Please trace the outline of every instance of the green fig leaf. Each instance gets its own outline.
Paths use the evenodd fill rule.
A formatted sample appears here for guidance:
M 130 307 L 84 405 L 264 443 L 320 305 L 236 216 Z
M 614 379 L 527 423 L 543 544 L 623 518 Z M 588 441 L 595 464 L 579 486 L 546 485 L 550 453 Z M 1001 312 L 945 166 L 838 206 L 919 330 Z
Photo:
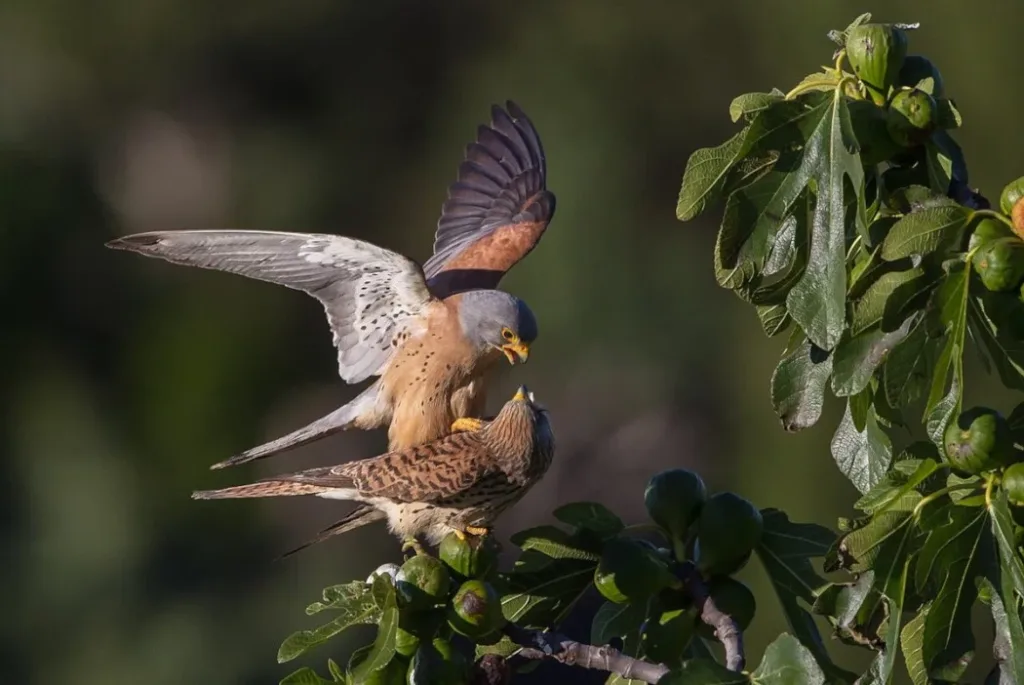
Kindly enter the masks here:
M 903 217 L 892 227 L 882 243 L 882 257 L 887 261 L 893 261 L 916 255 L 925 255 L 942 250 L 948 250 L 958 245 L 970 216 L 970 210 L 950 201 L 949 203 L 923 209 L 911 213 Z
M 827 382 L 832 372 L 832 356 L 808 342 L 800 346 L 791 353 L 783 357 L 773 373 L 771 384 L 771 392 L 773 404 L 785 430 L 790 431 L 797 431 L 814 425 L 821 416 Z

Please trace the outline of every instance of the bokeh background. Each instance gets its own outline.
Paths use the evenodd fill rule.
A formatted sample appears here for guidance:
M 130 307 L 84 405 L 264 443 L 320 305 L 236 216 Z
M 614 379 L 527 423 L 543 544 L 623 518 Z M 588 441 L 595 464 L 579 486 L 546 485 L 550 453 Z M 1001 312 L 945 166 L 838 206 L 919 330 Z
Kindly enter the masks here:
M 714 283 L 710 259 L 718 213 L 684 226 L 673 217 L 678 184 L 689 153 L 729 136 L 728 103 L 737 93 L 789 86 L 831 59 L 826 33 L 873 9 L 880 20 L 923 22 L 910 47 L 936 60 L 967 122 L 958 137 L 967 152 L 974 184 L 991 196 L 1024 170 L 1020 135 L 1019 35 L 1024 5 L 998 0 L 953 3 L 792 1 L 786 3 L 569 0 L 364 2 L 329 0 L 203 2 L 194 0 L 0 1 L 0 373 L 2 514 L 0 682 L 6 684 L 275 683 L 295 666 L 275 664 L 276 645 L 291 631 L 313 625 L 301 610 L 325 585 L 361 576 L 397 555 L 397 546 L 376 525 L 279 563 L 270 560 L 336 517 L 340 504 L 320 501 L 192 502 L 188 493 L 268 474 L 374 454 L 384 443 L 383 432 L 338 435 L 276 459 L 225 472 L 208 472 L 207 465 L 306 423 L 356 394 L 339 380 L 321 307 L 297 292 L 229 275 L 188 269 L 102 248 L 112 236 L 153 229 L 230 227 L 334 232 L 367 239 L 424 260 L 429 254 L 436 217 L 463 150 L 493 103 L 515 98 L 543 135 L 558 211 L 541 245 L 503 284 L 532 304 L 543 332 L 528 366 L 502 371 L 490 401 L 496 408 L 519 381 L 528 383 L 553 412 L 561 450 L 549 476 L 500 523 L 499 535 L 548 520 L 555 505 L 584 498 L 601 501 L 635 523 L 643 517 L 642 490 L 650 473 L 677 464 L 700 470 L 714 489 L 734 489 L 762 506 L 782 506 L 796 519 L 833 524 L 857 496 L 835 468 L 827 447 L 841 407 L 833 401 L 818 427 L 793 436 L 782 432 L 769 405 L 768 382 L 783 340 L 766 340 L 751 310 Z M 752 664 L 784 624 L 771 596 L 762 594 L 761 608 L 748 636 Z M 343 661 L 352 643 L 342 639 L 302 661 L 322 669 L 327 655 Z M 1011 401 L 988 380 L 972 378 L 971 394 L 998 405 Z M 761 594 L 769 586 L 754 563 L 742 575 Z M 568 670 L 545 670 L 547 682 L 567 682 Z M 840 662 L 855 667 L 860 657 L 840 649 Z

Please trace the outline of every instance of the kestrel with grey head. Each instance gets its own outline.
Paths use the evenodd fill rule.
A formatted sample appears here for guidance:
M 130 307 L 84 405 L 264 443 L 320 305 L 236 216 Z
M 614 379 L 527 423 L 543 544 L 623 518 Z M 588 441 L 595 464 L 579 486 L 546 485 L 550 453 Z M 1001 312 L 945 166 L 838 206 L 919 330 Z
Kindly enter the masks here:
M 491 421 L 481 421 L 472 429 L 452 433 L 433 441 L 362 460 L 266 478 L 251 484 L 192 493 L 194 499 L 254 498 L 307 495 L 358 502 L 359 506 L 343 519 L 322 532 L 316 539 L 297 549 L 384 518 L 393 534 L 414 546 L 420 537 L 435 545 L 449 533 L 483 535 L 503 511 L 521 499 L 546 472 L 554 456 L 555 442 L 547 411 L 535 403 L 533 394 L 522 386 Z
M 341 379 L 352 385 L 374 377 L 378 379 L 349 403 L 300 429 L 212 466 L 220 468 L 270 456 L 346 429 L 388 427 L 389 449 L 399 450 L 437 439 L 455 428 L 475 428 L 484 408 L 486 375 L 502 357 L 512 364 L 525 362 L 539 330 L 533 313 L 524 301 L 496 288 L 506 272 L 537 246 L 555 211 L 555 197 L 546 187 L 546 158 L 537 130 L 519 107 L 510 101 L 504 109 L 493 105 L 491 125 L 479 127 L 476 141 L 469 144 L 437 223 L 433 254 L 422 266 L 410 258 L 362 240 L 327 234 L 232 230 L 161 231 L 130 235 L 108 242 L 108 246 L 179 264 L 239 274 L 306 292 L 322 302 L 333 336 Z

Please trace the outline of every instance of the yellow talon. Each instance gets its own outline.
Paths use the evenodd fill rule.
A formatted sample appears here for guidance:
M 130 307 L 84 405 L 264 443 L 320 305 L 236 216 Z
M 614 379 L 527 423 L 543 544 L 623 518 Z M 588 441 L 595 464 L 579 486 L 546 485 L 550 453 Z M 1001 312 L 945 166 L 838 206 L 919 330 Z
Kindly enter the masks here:
M 464 532 L 460 530 L 456 529 L 455 528 L 454 533 L 458 539 L 462 542 L 465 542 L 466 538 L 466 536 Z
M 402 544 L 402 552 L 405 553 L 411 550 L 416 555 L 424 555 L 427 553 L 418 540 L 414 539 L 409 539 Z
M 489 534 L 490 530 L 484 527 L 468 526 L 464 529 L 466 533 L 476 536 L 484 536 Z
M 479 430 L 483 427 L 484 421 L 480 419 L 463 417 L 456 420 L 451 426 L 451 432 L 471 432 Z

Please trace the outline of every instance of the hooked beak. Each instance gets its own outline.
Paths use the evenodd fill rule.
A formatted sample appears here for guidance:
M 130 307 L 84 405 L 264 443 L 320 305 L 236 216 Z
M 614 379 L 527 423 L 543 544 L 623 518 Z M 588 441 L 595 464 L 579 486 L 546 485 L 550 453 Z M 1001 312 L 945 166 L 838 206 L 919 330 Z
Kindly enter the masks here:
M 532 403 L 534 399 L 534 394 L 528 390 L 528 389 L 525 385 L 521 385 L 514 396 L 512 401 L 528 401 Z
M 529 345 L 520 341 L 513 341 L 499 347 L 500 351 L 505 355 L 511 365 L 518 363 L 526 363 L 529 356 Z

